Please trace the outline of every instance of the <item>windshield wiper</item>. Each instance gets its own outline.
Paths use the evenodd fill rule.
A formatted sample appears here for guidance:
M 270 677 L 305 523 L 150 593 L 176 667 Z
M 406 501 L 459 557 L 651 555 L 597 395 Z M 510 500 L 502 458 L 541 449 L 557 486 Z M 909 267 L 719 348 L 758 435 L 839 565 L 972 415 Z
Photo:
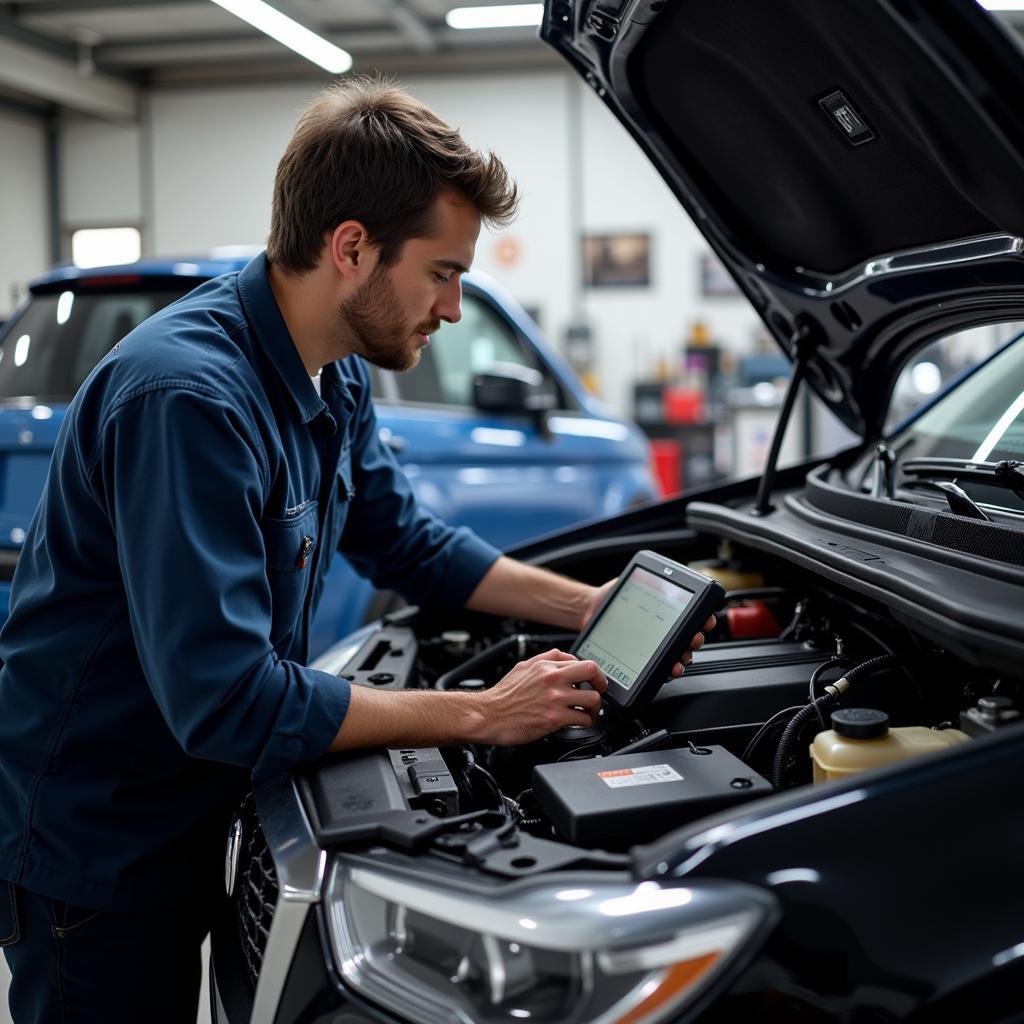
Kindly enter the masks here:
M 995 463 L 991 462 L 941 457 L 920 457 L 907 460 L 899 466 L 904 475 L 931 481 L 942 480 L 965 481 L 984 484 L 1010 490 L 1024 502 L 1024 462 L 1016 460 L 1006 460 Z
M 904 487 L 909 488 L 926 486 L 940 490 L 946 498 L 949 508 L 954 514 L 980 520 L 990 521 L 991 517 L 973 501 L 967 493 L 953 481 L 943 480 L 934 480 L 921 478 L 904 482 Z

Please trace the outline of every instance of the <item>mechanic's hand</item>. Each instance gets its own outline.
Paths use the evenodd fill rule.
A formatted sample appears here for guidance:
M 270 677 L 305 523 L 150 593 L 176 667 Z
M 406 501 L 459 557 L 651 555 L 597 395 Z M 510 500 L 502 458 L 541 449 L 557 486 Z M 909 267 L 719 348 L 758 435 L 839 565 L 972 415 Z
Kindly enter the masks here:
M 703 630 L 695 635 L 688 650 L 685 651 L 679 661 L 674 664 L 670 674 L 672 678 L 678 678 L 683 674 L 685 666 L 692 662 L 693 652 L 700 649 L 705 641 L 704 633 L 714 630 L 717 622 L 716 618 L 713 614 L 703 626 Z M 600 587 L 595 588 L 583 611 L 579 628 L 582 631 L 593 616 L 597 608 L 617 582 L 617 578 L 613 578 Z
M 518 664 L 491 689 L 481 696 L 485 703 L 485 720 L 479 742 L 507 746 L 531 742 L 568 725 L 590 726 L 596 719 L 600 706 L 600 695 L 607 689 L 607 678 L 594 662 L 577 660 L 573 655 L 553 649 Z M 573 685 L 586 682 L 592 689 L 578 689 Z
M 591 594 L 583 609 L 578 627 L 579 631 L 583 630 L 589 622 L 600 604 L 608 594 L 618 581 L 617 577 L 608 581 L 600 587 L 595 587 L 591 588 Z

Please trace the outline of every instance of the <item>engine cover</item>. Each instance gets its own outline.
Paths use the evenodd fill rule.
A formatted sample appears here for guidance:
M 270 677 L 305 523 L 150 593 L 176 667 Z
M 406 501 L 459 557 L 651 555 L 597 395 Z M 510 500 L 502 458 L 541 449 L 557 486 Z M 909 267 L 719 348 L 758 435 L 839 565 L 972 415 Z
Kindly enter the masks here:
M 682 733 L 761 723 L 783 707 L 806 702 L 811 675 L 817 667 L 830 659 L 831 654 L 796 642 L 777 640 L 757 640 L 714 644 L 699 651 L 683 676 L 664 685 L 652 704 L 650 718 L 671 732 Z
M 646 752 L 536 766 L 533 776 L 533 796 L 558 832 L 571 842 L 635 841 L 657 836 L 705 815 L 772 792 L 771 784 L 722 747 L 712 746 Z

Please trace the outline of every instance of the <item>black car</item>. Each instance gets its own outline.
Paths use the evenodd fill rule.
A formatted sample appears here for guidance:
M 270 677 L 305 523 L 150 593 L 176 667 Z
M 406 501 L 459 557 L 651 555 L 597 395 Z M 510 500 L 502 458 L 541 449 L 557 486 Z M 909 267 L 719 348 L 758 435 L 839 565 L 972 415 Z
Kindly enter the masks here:
M 794 365 L 784 421 L 801 386 L 812 388 L 862 441 L 831 460 L 776 471 L 781 429 L 763 476 L 705 489 L 542 540 L 513 554 L 598 584 L 646 549 L 715 577 L 728 591 L 717 631 L 681 680 L 668 681 L 648 704 L 605 710 L 594 732 L 557 735 L 527 747 L 361 751 L 255 787 L 230 831 L 226 874 L 231 909 L 213 935 L 212 996 L 216 1021 L 614 1024 L 661 1022 L 1024 1021 L 1024 726 L 1024 340 L 1009 343 L 895 432 L 884 430 L 896 375 L 928 342 L 975 326 L 1024 320 L 1024 63 L 1015 40 L 969 0 L 548 0 L 541 35 L 574 66 L 644 148 Z M 520 658 L 576 639 L 525 623 L 406 609 L 359 633 L 321 662 L 367 686 L 472 690 L 490 685 Z

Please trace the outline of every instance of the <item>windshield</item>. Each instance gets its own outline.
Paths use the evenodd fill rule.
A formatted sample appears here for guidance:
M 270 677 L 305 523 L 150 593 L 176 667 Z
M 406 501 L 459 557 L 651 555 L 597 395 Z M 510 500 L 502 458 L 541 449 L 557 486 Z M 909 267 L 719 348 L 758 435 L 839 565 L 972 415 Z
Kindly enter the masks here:
M 1005 460 L 1024 460 L 1024 334 L 1016 339 L 913 422 L 890 438 L 889 443 L 901 467 L 911 459 L 940 458 L 995 463 Z M 975 501 L 1017 511 L 1024 510 L 1024 502 L 1011 490 L 974 480 L 959 479 L 959 483 Z M 859 462 L 850 482 L 864 490 L 868 489 L 873 459 L 869 456 Z M 912 500 L 925 499 L 927 495 L 915 489 Z M 901 484 L 907 483 L 905 475 L 901 473 L 897 477 Z
M 196 283 L 191 281 L 173 287 L 95 292 L 77 294 L 70 290 L 59 293 L 34 295 L 22 314 L 9 325 L 0 348 L 0 400 L 29 397 L 69 401 L 95 365 L 114 345 L 139 324 L 161 308 L 188 292 Z
M 1020 337 L 915 421 L 895 440 L 900 457 L 938 456 L 995 462 L 1007 459 L 1024 459 L 1024 338 Z

